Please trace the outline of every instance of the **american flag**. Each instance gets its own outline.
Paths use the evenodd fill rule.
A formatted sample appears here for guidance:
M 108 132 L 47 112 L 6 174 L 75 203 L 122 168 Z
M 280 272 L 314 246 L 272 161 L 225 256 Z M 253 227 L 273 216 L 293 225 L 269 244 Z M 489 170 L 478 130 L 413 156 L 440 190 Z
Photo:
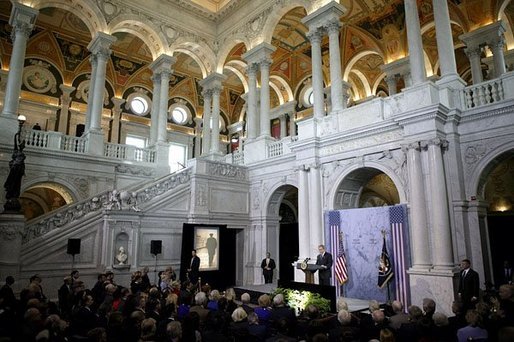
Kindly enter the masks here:
M 395 270 L 396 292 L 396 298 L 404 304 L 404 307 L 408 307 L 409 301 L 409 291 L 408 280 L 406 272 L 408 261 L 406 258 L 405 243 L 404 225 L 405 217 L 405 208 L 404 204 L 399 206 L 394 206 L 389 208 L 389 214 L 392 233 L 393 249 L 393 254 L 395 257 L 393 260 L 393 265 Z
M 335 276 L 341 285 L 348 281 L 349 276 L 348 275 L 347 262 L 345 253 L 344 249 L 343 236 L 342 232 L 340 232 L 340 220 L 338 211 L 330 211 L 329 214 L 329 221 L 331 236 L 331 240 L 333 248 L 334 255 L 336 255 L 334 266 Z

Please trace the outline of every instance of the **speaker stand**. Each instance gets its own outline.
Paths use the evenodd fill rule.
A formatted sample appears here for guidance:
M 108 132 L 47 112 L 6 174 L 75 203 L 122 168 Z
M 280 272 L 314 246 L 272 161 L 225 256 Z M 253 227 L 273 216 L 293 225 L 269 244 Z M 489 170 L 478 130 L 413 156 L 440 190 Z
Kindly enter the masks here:
M 72 254 L 72 259 L 71 270 L 72 272 L 75 268 L 75 254 Z
M 155 261 L 154 268 L 154 284 L 156 284 L 160 290 L 160 285 L 161 284 L 157 283 L 157 254 L 154 254 Z

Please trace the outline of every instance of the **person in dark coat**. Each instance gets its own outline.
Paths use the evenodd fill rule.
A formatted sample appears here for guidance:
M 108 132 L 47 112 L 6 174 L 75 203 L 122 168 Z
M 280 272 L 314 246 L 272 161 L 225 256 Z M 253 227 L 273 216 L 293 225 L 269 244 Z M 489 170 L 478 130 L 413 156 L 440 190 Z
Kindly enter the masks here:
M 463 259 L 460 264 L 461 268 L 459 285 L 458 292 L 459 297 L 462 302 L 463 306 L 463 312 L 467 312 L 468 309 L 473 309 L 478 300 L 479 296 L 479 277 L 478 273 L 471 268 L 471 263 L 469 259 Z
M 196 284 L 198 280 L 199 275 L 200 259 L 196 254 L 196 250 L 194 248 L 192 251 L 192 257 L 191 259 L 189 268 L 187 270 L 190 282 L 193 284 Z
M 61 315 L 61 317 L 69 319 L 71 316 L 71 312 L 73 305 L 73 296 L 74 298 L 72 287 L 72 280 L 71 276 L 66 276 L 63 281 L 64 282 L 61 286 L 58 291 L 58 303 Z
M 317 257 L 316 265 L 320 265 L 319 274 L 319 285 L 330 285 L 331 274 L 331 270 L 333 261 L 332 255 L 326 251 L 324 245 L 318 245 L 319 254 Z
M 268 251 L 266 254 L 266 258 L 263 259 L 261 263 L 261 267 L 263 271 L 263 275 L 265 280 L 265 283 L 272 283 L 273 281 L 273 273 L 276 266 L 274 259 L 272 259 L 270 254 Z

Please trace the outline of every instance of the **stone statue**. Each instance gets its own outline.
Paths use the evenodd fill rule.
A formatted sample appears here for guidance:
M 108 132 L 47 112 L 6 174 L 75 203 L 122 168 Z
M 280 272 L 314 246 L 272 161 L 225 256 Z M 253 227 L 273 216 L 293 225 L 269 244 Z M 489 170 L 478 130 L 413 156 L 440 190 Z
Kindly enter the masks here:
M 124 247 L 120 246 L 122 247 L 119 247 L 118 252 L 116 256 L 116 260 L 118 261 L 118 265 L 125 265 L 126 262 L 128 258 L 127 252 L 126 254 Z
M 20 132 L 17 132 L 14 138 L 14 149 L 11 160 L 9 163 L 9 173 L 4 185 L 6 193 L 6 202 L 4 206 L 5 211 L 18 212 L 22 209 L 18 199 L 21 191 L 21 180 L 25 173 L 25 156 L 23 152 L 25 145 L 25 141 L 20 141 Z

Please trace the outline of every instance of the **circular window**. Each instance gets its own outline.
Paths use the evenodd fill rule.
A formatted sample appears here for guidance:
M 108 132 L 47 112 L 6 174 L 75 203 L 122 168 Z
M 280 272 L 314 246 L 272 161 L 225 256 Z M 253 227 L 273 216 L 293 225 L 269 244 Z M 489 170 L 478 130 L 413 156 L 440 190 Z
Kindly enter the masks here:
M 314 95 L 312 86 L 309 85 L 308 87 L 304 88 L 304 89 L 301 94 L 300 98 L 302 103 L 304 107 L 312 107 L 314 102 Z
M 314 95 L 312 89 L 309 93 L 307 101 L 308 104 L 312 106 L 314 102 Z
M 145 115 L 148 111 L 149 108 L 147 100 L 142 97 L 138 96 L 132 99 L 130 103 L 131 110 L 135 113 L 133 114 L 141 115 Z
M 180 124 L 185 124 L 187 120 L 188 116 L 186 112 L 183 108 L 179 107 L 177 107 L 173 109 L 172 114 L 172 118 L 175 123 Z

